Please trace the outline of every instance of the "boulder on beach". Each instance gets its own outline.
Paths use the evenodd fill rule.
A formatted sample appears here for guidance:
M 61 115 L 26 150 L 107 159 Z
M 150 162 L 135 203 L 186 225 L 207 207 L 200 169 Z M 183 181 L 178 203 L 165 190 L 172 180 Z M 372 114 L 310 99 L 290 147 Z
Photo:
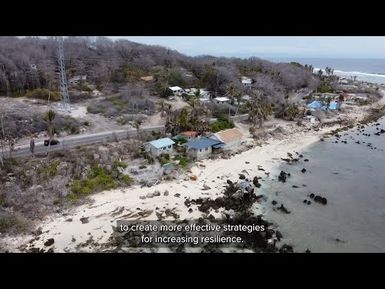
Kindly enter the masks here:
M 259 182 L 259 179 L 256 175 L 253 179 L 253 182 L 254 186 L 258 188 L 262 186 L 261 185 Z
M 290 175 L 290 173 L 287 173 L 283 171 L 281 171 L 279 177 L 278 175 L 278 180 L 282 182 L 286 182 L 287 177 L 291 176 Z
M 190 175 L 190 180 L 196 181 L 198 179 L 196 175 L 192 175 L 191 177 Z
M 324 197 L 317 195 L 314 197 L 314 201 L 322 204 L 325 205 L 327 204 L 327 199 Z
M 47 240 L 44 244 L 44 246 L 48 246 L 47 247 L 52 245 L 53 243 L 54 245 L 54 238 L 51 238 Z

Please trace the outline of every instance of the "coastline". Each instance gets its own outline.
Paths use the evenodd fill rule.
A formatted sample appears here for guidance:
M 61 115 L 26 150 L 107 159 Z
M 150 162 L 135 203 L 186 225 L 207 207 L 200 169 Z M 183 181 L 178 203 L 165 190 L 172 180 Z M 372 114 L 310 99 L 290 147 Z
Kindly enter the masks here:
M 35 235 L 7 236 L 1 240 L 1 246 L 6 250 L 13 252 L 22 252 L 32 247 L 46 249 L 44 243 L 52 237 L 55 241 L 53 247 L 54 252 L 89 252 L 102 251 L 102 245 L 108 241 L 117 220 L 157 220 L 160 216 L 165 220 L 172 220 L 175 214 L 181 219 L 195 219 L 206 216 L 198 210 L 196 205 L 191 205 L 192 213 L 184 203 L 187 198 L 193 199 L 200 198 L 215 198 L 221 195 L 227 179 L 237 181 L 241 172 L 251 179 L 258 175 L 263 188 L 264 181 L 278 177 L 276 171 L 282 163 L 281 158 L 285 158 L 288 153 L 301 152 L 320 140 L 324 135 L 337 129 L 341 129 L 341 124 L 330 122 L 316 130 L 308 130 L 291 122 L 284 127 L 283 134 L 270 137 L 261 145 L 249 137 L 244 140 L 246 145 L 253 145 L 252 148 L 236 154 L 227 159 L 220 158 L 213 160 L 208 159 L 194 163 L 190 171 L 179 179 L 160 183 L 151 187 L 141 187 L 137 185 L 131 187 L 101 192 L 90 196 L 87 204 L 72 208 L 65 212 L 48 215 L 36 228 L 39 233 Z M 367 112 L 370 108 L 379 107 L 385 103 L 385 98 L 372 105 L 358 108 L 352 111 L 348 110 L 339 115 L 340 120 L 345 116 L 356 124 L 369 115 Z M 215 212 L 209 212 L 216 218 L 222 217 L 221 211 Z M 261 210 L 257 208 L 255 213 L 263 215 L 263 206 L 259 206 Z M 198 176 L 196 181 L 189 179 L 193 175 Z M 204 185 L 211 188 L 203 189 Z M 281 121 L 279 125 L 285 125 Z
M 273 174 L 266 176 L 265 172 L 271 172 L 282 163 L 281 158 L 285 157 L 288 152 L 301 151 L 310 145 L 318 141 L 322 135 L 339 127 L 339 125 L 326 127 L 317 131 L 306 132 L 302 131 L 286 136 L 282 139 L 275 139 L 269 140 L 261 146 L 256 146 L 228 159 L 204 160 L 196 163 L 191 169 L 191 173 L 187 173 L 184 179 L 164 182 L 151 187 L 141 187 L 137 185 L 132 187 L 101 192 L 91 196 L 88 204 L 75 207 L 64 213 L 50 215 L 38 226 L 42 232 L 37 240 L 33 235 L 3 238 L 3 243 L 8 245 L 7 250 L 14 251 L 22 251 L 30 246 L 25 245 L 33 243 L 35 247 L 44 248 L 44 242 L 50 238 L 55 238 L 54 252 L 78 251 L 80 245 L 82 251 L 88 252 L 95 251 L 95 244 L 104 244 L 112 232 L 112 227 L 118 219 L 135 220 L 157 220 L 157 214 L 164 214 L 167 209 L 178 215 L 180 219 L 195 219 L 204 216 L 195 205 L 190 206 L 194 211 L 190 213 L 184 203 L 186 198 L 215 198 L 221 195 L 225 183 L 227 179 L 234 181 L 238 180 L 240 172 L 247 170 L 246 176 L 252 178 L 256 176 L 261 177 L 261 185 L 268 178 L 276 178 Z M 215 218 L 222 217 L 221 211 L 217 212 L 210 212 Z M 95 241 L 92 246 L 82 246 L 89 240 Z M 196 181 L 188 179 L 192 175 L 198 176 Z M 159 196 L 150 196 L 156 191 L 160 192 Z M 209 186 L 209 190 L 202 190 L 204 185 Z M 164 220 L 173 220 L 170 216 Z M 258 170 L 258 166 L 264 170 Z M 87 218 L 85 223 L 83 218 Z

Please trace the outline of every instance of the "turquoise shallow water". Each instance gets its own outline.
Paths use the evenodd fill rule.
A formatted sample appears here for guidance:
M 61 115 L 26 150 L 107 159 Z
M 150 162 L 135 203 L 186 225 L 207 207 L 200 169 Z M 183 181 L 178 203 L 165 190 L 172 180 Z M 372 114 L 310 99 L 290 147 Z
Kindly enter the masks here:
M 304 156 L 295 164 L 284 164 L 271 173 L 271 179 L 264 182 L 260 191 L 269 198 L 264 205 L 266 218 L 272 221 L 278 225 L 287 242 L 293 244 L 296 251 L 302 252 L 309 248 L 312 252 L 385 252 L 385 133 L 378 135 L 373 134 L 385 129 L 385 121 L 381 120 L 379 125 L 371 124 L 360 130 L 355 129 L 340 133 L 341 138 L 332 137 L 309 147 L 305 152 L 298 152 Z M 308 196 L 311 192 L 327 198 L 328 202 L 325 206 L 315 202 Z M 279 204 L 283 204 L 292 212 L 288 215 L 276 210 L 271 203 L 275 199 Z M 280 169 L 291 174 L 286 183 L 277 182 Z M 304 199 L 312 201 L 310 205 L 302 203 Z M 303 168 L 307 169 L 305 173 L 300 172 Z M 291 152 L 295 158 L 296 152 Z M 304 159 L 310 160 L 305 163 Z

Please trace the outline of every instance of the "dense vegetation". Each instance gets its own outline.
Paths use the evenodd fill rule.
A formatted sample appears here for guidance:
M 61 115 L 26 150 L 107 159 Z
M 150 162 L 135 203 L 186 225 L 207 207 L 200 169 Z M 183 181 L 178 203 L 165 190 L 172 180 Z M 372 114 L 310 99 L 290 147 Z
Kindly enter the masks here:
M 240 81 L 240 76 L 247 76 L 253 78 L 253 88 L 259 90 L 263 97 L 269 98 L 273 103 L 282 101 L 288 91 L 304 88 L 316 89 L 320 81 L 308 68 L 296 63 L 273 63 L 256 58 L 243 59 L 235 58 L 220 58 L 208 56 L 189 57 L 172 50 L 160 46 L 144 45 L 124 40 L 114 41 L 104 37 L 71 37 L 65 39 L 64 47 L 65 53 L 65 62 L 69 78 L 79 75 L 87 75 L 87 81 L 96 85 L 98 89 L 111 87 L 115 89 L 124 84 L 141 81 L 141 77 L 153 75 L 153 81 L 145 82 L 146 87 L 160 96 L 168 96 L 171 92 L 166 88 L 173 85 L 197 87 L 204 87 L 216 94 L 221 95 L 225 94 L 233 98 L 247 92 L 247 88 L 243 87 Z M 55 55 L 56 51 L 56 43 L 50 38 L 28 37 L 24 38 L 10 37 L 0 37 L 0 95 L 18 96 L 33 93 L 38 97 L 45 97 L 47 90 L 35 90 L 40 89 L 57 90 L 58 84 Z

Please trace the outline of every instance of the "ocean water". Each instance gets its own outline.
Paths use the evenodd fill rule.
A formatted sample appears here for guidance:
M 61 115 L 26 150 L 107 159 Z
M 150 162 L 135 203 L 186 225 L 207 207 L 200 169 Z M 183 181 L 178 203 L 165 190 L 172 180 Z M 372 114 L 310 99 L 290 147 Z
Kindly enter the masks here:
M 385 252 L 385 134 L 373 134 L 385 128 L 385 120 L 381 119 L 380 125 L 370 124 L 360 131 L 355 128 L 349 131 L 340 133 L 341 138 L 332 137 L 316 143 L 303 152 L 303 156 L 297 164 L 284 164 L 271 174 L 271 180 L 264 182 L 261 192 L 267 196 L 268 200 L 264 206 L 266 218 L 274 222 L 282 233 L 286 243 L 292 244 L 296 252 L 304 252 L 307 248 L 314 252 Z M 308 196 L 312 193 L 327 198 L 327 205 L 316 203 Z M 278 174 L 282 170 L 291 174 L 286 183 L 278 182 Z M 292 213 L 285 214 L 275 209 L 282 204 Z M 302 203 L 305 199 L 311 201 L 310 205 Z M 278 205 L 272 206 L 272 200 L 278 201 Z M 303 168 L 307 169 L 305 173 L 300 172 Z M 305 163 L 304 159 L 310 160 Z
M 313 65 L 314 68 L 323 69 L 327 67 L 333 68 L 335 74 L 342 77 L 349 78 L 356 76 L 357 80 L 380 84 L 385 84 L 385 59 L 348 59 L 326 58 L 271 58 L 267 60 L 275 62 L 297 62 L 303 64 Z

